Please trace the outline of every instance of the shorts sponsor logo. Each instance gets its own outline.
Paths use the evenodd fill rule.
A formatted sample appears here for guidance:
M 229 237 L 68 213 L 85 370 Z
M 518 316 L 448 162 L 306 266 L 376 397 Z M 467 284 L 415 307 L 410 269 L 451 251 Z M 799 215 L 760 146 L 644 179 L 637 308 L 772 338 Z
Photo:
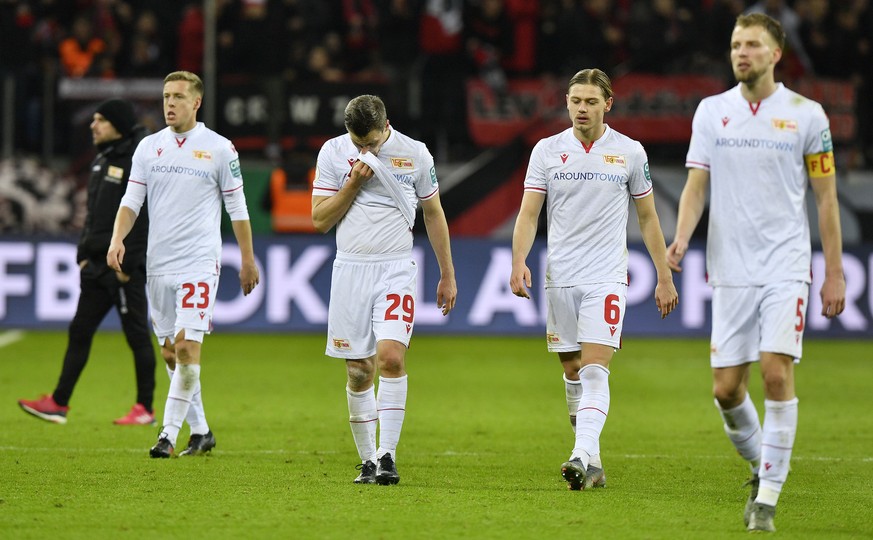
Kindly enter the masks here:
M 210 152 L 209 151 L 195 150 L 193 152 L 193 156 L 195 159 L 212 160 L 212 156 Z
M 230 162 L 229 166 L 233 177 L 240 178 L 241 176 L 241 172 L 240 163 L 238 158 L 237 158 Z
M 413 160 L 409 158 L 405 158 L 395 157 L 396 158 L 391 158 L 391 162 L 393 167 L 397 168 L 406 169 L 414 169 L 414 164 Z
M 333 338 L 332 342 L 335 349 L 344 350 L 350 350 L 350 344 L 347 339 L 343 339 Z
M 547 333 L 546 340 L 547 338 L 547 343 L 550 343 L 555 344 L 560 342 L 560 337 L 555 333 Z
M 615 326 L 611 326 L 609 327 L 611 336 L 614 336 L 617 329 L 617 327 Z
M 626 160 L 624 156 L 620 155 L 604 155 L 603 158 L 605 163 L 611 165 L 615 165 L 626 166 Z
M 797 121 L 793 120 L 789 120 L 773 118 L 771 121 L 773 127 L 778 130 L 793 132 L 797 132 L 798 128 Z

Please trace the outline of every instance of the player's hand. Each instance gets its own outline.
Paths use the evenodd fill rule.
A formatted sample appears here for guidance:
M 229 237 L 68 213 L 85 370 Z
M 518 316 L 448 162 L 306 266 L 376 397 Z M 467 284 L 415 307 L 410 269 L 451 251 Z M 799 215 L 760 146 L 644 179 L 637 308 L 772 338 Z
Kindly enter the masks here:
M 831 319 L 841 314 L 845 307 L 845 297 L 846 285 L 844 277 L 841 275 L 831 277 L 826 276 L 820 292 L 822 304 L 822 309 L 821 314 L 827 318 Z
M 361 161 L 356 161 L 353 166 L 349 174 L 349 182 L 356 187 L 360 187 L 372 178 L 375 173 L 367 164 Z
M 259 271 L 255 263 L 253 262 L 242 262 L 241 269 L 239 274 L 240 284 L 245 296 L 248 295 L 255 287 L 259 282 Z
M 681 272 L 682 270 L 680 263 L 687 251 L 688 247 L 688 243 L 685 241 L 680 241 L 677 239 L 667 247 L 667 262 L 671 270 L 677 272 Z
M 514 295 L 524 298 L 531 299 L 528 290 L 532 285 L 530 269 L 525 265 L 513 266 L 513 267 L 510 279 L 510 286 Z
M 662 318 L 663 319 L 677 307 L 678 303 L 678 294 L 671 277 L 669 280 L 659 281 L 655 290 L 655 301 Z
M 453 277 L 442 277 L 439 282 L 437 288 L 437 306 L 441 308 L 443 316 L 446 316 L 455 306 L 457 294 L 457 287 L 455 278 Z
M 125 247 L 123 242 L 117 242 L 113 240 L 110 244 L 107 254 L 107 264 L 109 267 L 117 272 L 121 272 L 121 265 L 123 262 L 125 251 Z
M 130 280 L 130 276 L 124 273 L 125 272 L 116 271 L 116 276 L 118 281 L 123 284 L 129 282 Z

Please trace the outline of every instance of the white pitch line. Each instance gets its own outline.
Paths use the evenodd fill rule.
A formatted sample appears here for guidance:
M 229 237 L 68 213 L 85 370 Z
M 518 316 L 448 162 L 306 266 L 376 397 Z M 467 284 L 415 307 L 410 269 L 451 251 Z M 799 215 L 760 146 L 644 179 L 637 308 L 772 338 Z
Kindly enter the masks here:
M 0 348 L 7 346 L 20 340 L 25 336 L 24 332 L 19 330 L 11 330 L 6 332 L 0 333 Z
M 146 453 L 148 448 L 73 448 L 0 446 L 0 452 L 47 452 L 116 453 L 120 452 L 139 453 Z M 282 450 L 222 450 L 214 451 L 219 454 L 234 455 L 303 455 L 316 457 L 323 455 L 334 455 L 342 453 L 338 451 L 308 451 L 300 450 L 296 451 Z M 685 455 L 681 456 L 661 454 L 657 455 L 634 454 L 615 455 L 619 458 L 638 460 L 655 460 L 659 459 L 668 460 L 720 460 L 735 459 L 734 455 Z M 792 461 L 869 463 L 873 461 L 873 456 L 857 457 L 802 456 L 793 455 Z M 493 453 L 461 452 L 448 450 L 444 452 L 429 454 L 438 457 L 471 457 L 497 455 Z

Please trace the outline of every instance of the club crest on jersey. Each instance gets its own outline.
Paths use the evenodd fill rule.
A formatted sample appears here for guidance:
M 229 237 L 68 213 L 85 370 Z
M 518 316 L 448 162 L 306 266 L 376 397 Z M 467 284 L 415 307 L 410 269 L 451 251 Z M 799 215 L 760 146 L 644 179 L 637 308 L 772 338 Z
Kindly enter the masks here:
M 107 170 L 107 177 L 119 180 L 123 179 L 124 169 L 116 166 L 109 166 Z
M 798 128 L 797 121 L 793 120 L 789 120 L 773 118 L 771 121 L 773 127 L 778 130 L 793 132 L 797 132 Z
M 626 166 L 626 160 L 624 156 L 620 155 L 604 155 L 603 157 L 605 164 L 615 165 Z
M 412 159 L 408 158 L 403 158 L 395 157 L 391 159 L 391 163 L 394 168 L 407 169 L 414 169 L 414 163 Z
M 332 342 L 335 349 L 346 350 L 350 350 L 350 344 L 347 339 L 343 339 L 333 338 Z
M 567 160 L 569 156 L 567 153 L 563 153 L 559 155 L 562 161 L 562 163 L 566 163 Z
M 198 150 L 194 150 L 193 152 L 193 156 L 195 159 L 212 160 L 212 156 L 210 152 L 208 151 Z

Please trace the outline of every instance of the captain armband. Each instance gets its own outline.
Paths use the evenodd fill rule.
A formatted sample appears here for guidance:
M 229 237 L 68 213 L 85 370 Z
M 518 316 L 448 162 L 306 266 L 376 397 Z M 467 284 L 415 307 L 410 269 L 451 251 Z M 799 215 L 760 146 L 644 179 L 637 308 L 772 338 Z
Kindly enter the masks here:
M 806 155 L 804 156 L 809 177 L 812 178 L 824 178 L 835 174 L 835 167 L 833 151 L 822 152 L 822 153 Z

